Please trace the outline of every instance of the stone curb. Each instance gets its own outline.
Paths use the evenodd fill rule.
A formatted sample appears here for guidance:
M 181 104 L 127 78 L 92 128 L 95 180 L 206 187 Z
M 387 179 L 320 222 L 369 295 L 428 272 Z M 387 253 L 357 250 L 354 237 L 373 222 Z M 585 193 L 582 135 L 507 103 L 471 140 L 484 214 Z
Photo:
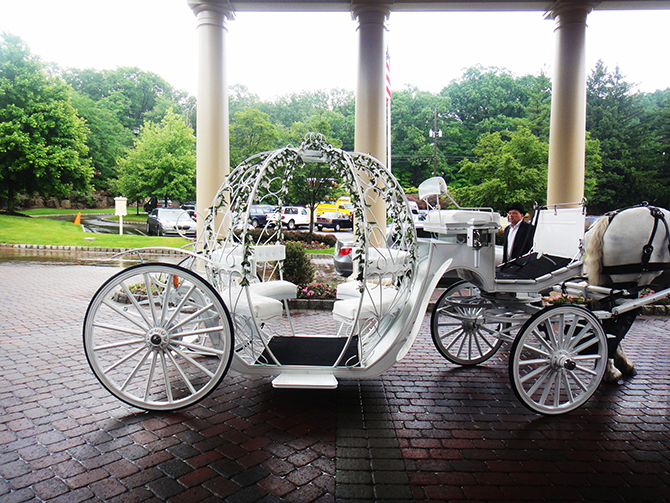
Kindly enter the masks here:
M 76 246 L 64 245 L 44 245 L 24 244 L 0 243 L 0 248 L 9 248 L 25 250 L 68 251 L 75 251 L 97 253 L 117 253 L 130 250 L 133 248 L 120 248 Z M 164 254 L 168 255 L 179 254 L 179 250 L 175 248 L 175 251 L 161 250 L 154 251 L 150 254 L 162 255 Z

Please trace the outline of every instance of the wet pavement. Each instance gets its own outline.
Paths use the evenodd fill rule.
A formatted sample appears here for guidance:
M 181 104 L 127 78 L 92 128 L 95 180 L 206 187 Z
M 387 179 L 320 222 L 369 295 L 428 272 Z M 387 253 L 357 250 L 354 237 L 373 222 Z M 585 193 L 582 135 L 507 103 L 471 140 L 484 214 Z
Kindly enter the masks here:
M 493 359 L 477 367 L 459 368 L 445 361 L 432 346 L 427 319 L 409 355 L 378 378 L 341 381 L 337 391 L 274 390 L 268 377 L 230 372 L 216 391 L 200 403 L 178 413 L 147 413 L 122 404 L 102 388 L 89 368 L 82 349 L 81 330 L 88 302 L 100 285 L 119 269 L 108 261 L 51 263 L 47 260 L 5 260 L 0 267 L 0 502 L 28 501 L 70 502 L 89 501 L 251 502 L 256 501 L 670 501 L 670 319 L 641 316 L 623 343 L 639 374 L 617 385 L 602 385 L 588 403 L 578 410 L 560 417 L 540 417 L 519 404 L 508 381 L 506 345 Z M 329 312 L 305 315 L 316 331 Z

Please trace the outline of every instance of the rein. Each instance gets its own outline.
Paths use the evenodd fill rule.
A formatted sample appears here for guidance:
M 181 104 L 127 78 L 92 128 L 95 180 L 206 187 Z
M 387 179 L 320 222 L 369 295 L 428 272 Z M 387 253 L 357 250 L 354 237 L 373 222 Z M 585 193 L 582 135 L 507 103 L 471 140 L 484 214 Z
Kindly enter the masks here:
M 623 274 L 656 271 L 660 271 L 670 269 L 670 263 L 656 263 L 650 264 L 651 256 L 654 250 L 653 243 L 659 226 L 659 222 L 663 222 L 666 232 L 666 238 L 668 250 L 670 253 L 670 228 L 664 214 L 659 208 L 645 204 L 632 207 L 646 207 L 654 219 L 654 223 L 650 237 L 646 245 L 643 246 L 640 264 L 632 264 L 602 267 L 602 273 L 610 275 L 613 274 Z M 611 222 L 615 216 L 629 208 L 624 208 L 606 214 Z

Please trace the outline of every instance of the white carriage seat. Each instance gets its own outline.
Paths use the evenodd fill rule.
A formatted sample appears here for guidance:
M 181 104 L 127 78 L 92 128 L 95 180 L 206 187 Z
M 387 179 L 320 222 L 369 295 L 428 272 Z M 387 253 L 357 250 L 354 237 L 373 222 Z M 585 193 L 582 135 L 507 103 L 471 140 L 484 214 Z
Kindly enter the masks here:
M 585 228 L 585 214 L 581 206 L 576 208 L 547 208 L 539 211 L 533 242 L 533 252 L 571 259 L 579 257 Z
M 398 291 L 394 288 L 382 286 L 378 286 L 376 291 L 372 291 L 366 290 L 361 301 L 360 294 L 356 297 L 344 298 L 336 301 L 333 306 L 333 316 L 336 320 L 351 324 L 355 319 L 360 310 L 359 320 L 363 320 L 379 316 L 383 313 L 387 312 L 392 303 L 396 298 Z
M 295 299 L 297 296 L 297 285 L 285 280 L 270 280 L 270 281 L 250 283 L 249 288 L 252 294 L 266 297 L 281 301 L 286 300 Z
M 244 287 L 227 288 L 220 292 L 222 299 L 231 312 L 233 314 L 245 317 L 251 317 L 252 313 L 257 320 L 265 320 L 276 317 L 281 316 L 283 311 L 283 303 L 279 300 L 265 296 L 255 294 L 250 290 L 248 296 Z
M 215 262 L 220 269 L 225 283 L 232 286 L 239 285 L 243 273 L 241 264 L 243 257 L 243 246 L 237 246 L 232 248 L 221 248 L 212 253 L 210 258 Z M 257 295 L 277 300 L 288 300 L 297 297 L 297 285 L 285 280 L 275 280 L 261 281 L 254 277 L 249 285 L 251 293 Z M 280 261 L 285 259 L 285 246 L 280 244 L 255 246 L 250 258 L 251 266 L 251 271 L 256 271 L 258 266 L 264 263 Z
M 501 223 L 500 215 L 496 212 L 476 209 L 454 209 L 450 210 L 433 210 L 429 211 L 423 225 L 425 231 L 440 234 L 444 234 L 456 228 L 475 225 L 480 226 L 493 224 L 499 227 Z
M 243 257 L 243 246 L 237 246 L 229 248 L 221 248 L 216 250 L 210 255 L 210 259 L 218 266 L 223 288 L 221 294 L 223 299 L 232 313 L 250 318 L 252 313 L 257 320 L 264 320 L 282 315 L 283 305 L 282 301 L 297 297 L 297 285 L 285 280 L 278 280 L 260 281 L 255 275 L 248 286 L 249 296 L 244 288 L 240 286 L 243 275 L 242 261 Z M 285 260 L 285 245 L 265 245 L 254 247 L 250 257 L 251 271 L 256 271 L 259 263 Z
M 398 290 L 393 285 L 393 279 L 408 270 L 409 265 L 409 253 L 403 250 L 373 247 L 368 249 L 367 258 L 367 279 L 363 289 L 360 282 L 356 280 L 351 280 L 338 285 L 336 296 L 338 300 L 334 303 L 333 312 L 334 318 L 340 321 L 351 323 L 356 317 L 360 308 L 359 319 L 367 319 L 387 312 L 395 300 L 397 301 Z M 352 277 L 357 276 L 357 265 L 355 262 Z

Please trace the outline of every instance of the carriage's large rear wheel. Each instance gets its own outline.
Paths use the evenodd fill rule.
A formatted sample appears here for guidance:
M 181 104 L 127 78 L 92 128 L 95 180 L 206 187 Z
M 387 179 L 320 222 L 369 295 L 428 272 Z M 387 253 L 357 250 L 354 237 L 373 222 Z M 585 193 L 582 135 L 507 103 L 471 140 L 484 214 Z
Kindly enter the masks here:
M 523 326 L 512 346 L 509 363 L 509 372 L 513 390 L 523 404 L 535 412 L 548 415 L 565 413 L 578 408 L 592 396 L 601 382 L 607 364 L 607 344 L 606 335 L 598 319 L 587 309 L 573 305 L 563 305 L 546 308 L 532 316 Z
M 431 334 L 435 345 L 439 352 L 448 360 L 455 364 L 466 366 L 480 364 L 493 356 L 503 343 L 502 333 L 504 328 L 501 323 L 488 321 L 485 317 L 486 310 L 493 307 L 490 302 L 485 301 L 481 296 L 479 288 L 468 282 L 459 282 L 447 289 L 439 298 L 431 315 Z
M 233 347 L 233 331 L 230 315 L 216 291 L 198 275 L 179 266 L 168 264 L 141 264 L 124 270 L 106 281 L 94 296 L 87 311 L 83 331 L 85 352 L 91 368 L 102 385 L 119 399 L 133 406 L 147 410 L 176 410 L 194 404 L 212 392 L 224 377 L 231 363 Z

